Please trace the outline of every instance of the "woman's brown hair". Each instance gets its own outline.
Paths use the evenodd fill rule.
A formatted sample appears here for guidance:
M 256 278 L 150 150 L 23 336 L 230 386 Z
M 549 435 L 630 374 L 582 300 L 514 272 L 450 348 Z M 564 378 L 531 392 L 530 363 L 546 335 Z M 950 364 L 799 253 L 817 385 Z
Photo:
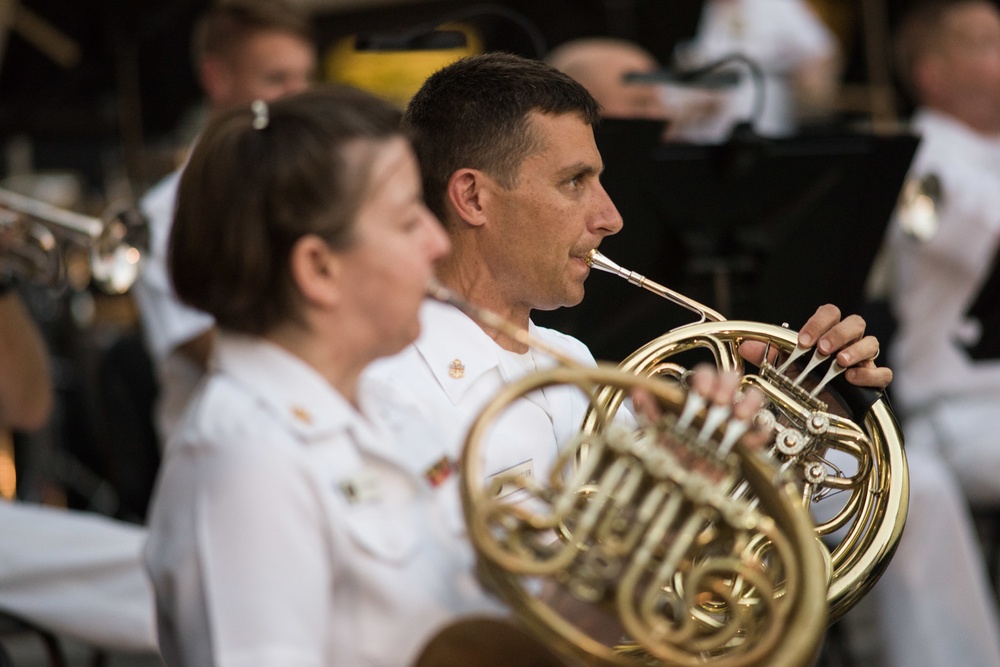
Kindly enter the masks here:
M 182 301 L 214 316 L 219 326 L 260 336 L 277 324 L 298 317 L 297 294 L 290 272 L 289 257 L 294 243 L 305 234 L 315 234 L 335 248 L 347 248 L 353 241 L 353 225 L 367 187 L 372 151 L 345 150 L 360 141 L 381 142 L 400 135 L 398 110 L 366 92 L 343 86 L 323 86 L 267 104 L 260 102 L 224 113 L 212 120 L 200 137 L 181 178 L 167 262 L 176 292 Z

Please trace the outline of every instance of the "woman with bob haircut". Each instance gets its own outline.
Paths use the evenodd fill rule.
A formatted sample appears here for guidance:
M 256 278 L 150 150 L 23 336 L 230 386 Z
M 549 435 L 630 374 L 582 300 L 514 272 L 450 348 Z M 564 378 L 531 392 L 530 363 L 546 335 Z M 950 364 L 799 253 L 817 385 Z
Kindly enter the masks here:
M 373 396 L 358 378 L 372 360 L 399 351 L 419 333 L 418 311 L 435 263 L 450 247 L 438 220 L 424 207 L 417 163 L 409 143 L 398 128 L 399 112 L 369 94 L 345 87 L 322 87 L 277 101 L 233 110 L 213 119 L 202 135 L 182 176 L 168 262 L 180 299 L 214 316 L 220 327 L 210 370 L 167 448 L 151 515 L 146 561 L 156 592 L 159 641 L 168 666 L 306 666 L 409 665 L 432 633 L 460 615 L 501 609 L 478 585 L 458 505 L 458 495 L 441 437 L 394 407 L 390 396 Z

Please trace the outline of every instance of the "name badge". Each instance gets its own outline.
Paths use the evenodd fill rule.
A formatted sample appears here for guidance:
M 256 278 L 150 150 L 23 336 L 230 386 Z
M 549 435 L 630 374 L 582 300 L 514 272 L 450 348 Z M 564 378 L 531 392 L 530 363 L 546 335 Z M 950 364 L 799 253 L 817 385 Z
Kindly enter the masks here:
M 373 470 L 363 469 L 340 483 L 340 487 L 349 503 L 354 504 L 373 502 L 381 500 L 381 480 Z
M 524 483 L 534 478 L 533 460 L 529 459 L 523 463 L 513 466 L 498 473 L 490 477 L 490 481 L 494 488 L 500 485 L 496 492 L 496 498 L 503 498 L 512 494 L 524 488 Z

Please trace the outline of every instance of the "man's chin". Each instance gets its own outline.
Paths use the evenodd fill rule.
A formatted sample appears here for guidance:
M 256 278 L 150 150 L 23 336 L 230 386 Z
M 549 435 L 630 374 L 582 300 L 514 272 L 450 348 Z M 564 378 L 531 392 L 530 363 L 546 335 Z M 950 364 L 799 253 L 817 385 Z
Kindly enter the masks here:
M 581 285 L 579 292 L 574 291 L 559 298 L 553 299 L 548 303 L 533 306 L 532 310 L 545 311 L 549 311 L 556 310 L 560 308 L 576 306 L 582 302 L 584 295 L 583 290 Z

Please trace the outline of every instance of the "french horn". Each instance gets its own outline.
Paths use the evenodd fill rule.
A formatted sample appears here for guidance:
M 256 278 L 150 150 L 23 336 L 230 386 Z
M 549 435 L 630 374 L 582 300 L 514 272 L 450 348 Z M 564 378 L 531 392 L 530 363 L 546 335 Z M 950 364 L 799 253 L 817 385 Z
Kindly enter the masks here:
M 756 417 L 774 431 L 769 453 L 783 471 L 791 472 L 798 482 L 801 505 L 812 512 L 815 533 L 825 546 L 831 573 L 827 594 L 830 623 L 839 618 L 870 590 L 887 566 L 902 534 L 908 506 L 908 475 L 901 431 L 885 398 L 880 393 L 865 400 L 864 391 L 850 386 L 836 387 L 835 378 L 846 369 L 826 356 L 797 346 L 797 334 L 785 327 L 746 321 L 729 321 L 713 310 L 618 265 L 594 250 L 587 260 L 592 268 L 608 272 L 700 314 L 701 321 L 673 329 L 636 350 L 619 365 L 620 370 L 646 377 L 670 377 L 681 381 L 688 370 L 674 361 L 677 356 L 695 350 L 703 350 L 720 369 L 740 373 L 743 386 L 756 388 L 768 398 L 768 404 Z M 585 432 L 600 431 L 626 398 L 624 388 L 609 384 L 601 389 L 583 428 Z M 782 363 L 765 358 L 757 372 L 749 372 L 739 352 L 740 344 L 749 340 L 762 341 L 785 357 Z M 826 368 L 825 374 L 817 380 L 812 376 Z M 832 406 L 823 399 L 836 400 Z
M 463 510 L 483 582 L 511 607 L 524 628 L 571 661 L 594 665 L 808 665 L 814 660 L 827 620 L 828 566 L 791 470 L 781 470 L 770 455 L 752 447 L 748 422 L 733 418 L 730 407 L 711 407 L 675 380 L 625 371 L 609 366 L 582 366 L 486 310 L 470 305 L 435 283 L 429 295 L 458 307 L 486 327 L 497 329 L 557 359 L 559 366 L 527 375 L 504 388 L 473 422 L 463 449 L 460 476 Z M 564 446 L 550 473 L 536 477 L 520 475 L 485 477 L 482 460 L 492 427 L 510 406 L 551 386 L 572 387 L 589 397 L 593 424 Z M 654 399 L 663 415 L 636 421 L 616 416 L 617 406 L 600 398 L 608 390 L 645 393 Z

